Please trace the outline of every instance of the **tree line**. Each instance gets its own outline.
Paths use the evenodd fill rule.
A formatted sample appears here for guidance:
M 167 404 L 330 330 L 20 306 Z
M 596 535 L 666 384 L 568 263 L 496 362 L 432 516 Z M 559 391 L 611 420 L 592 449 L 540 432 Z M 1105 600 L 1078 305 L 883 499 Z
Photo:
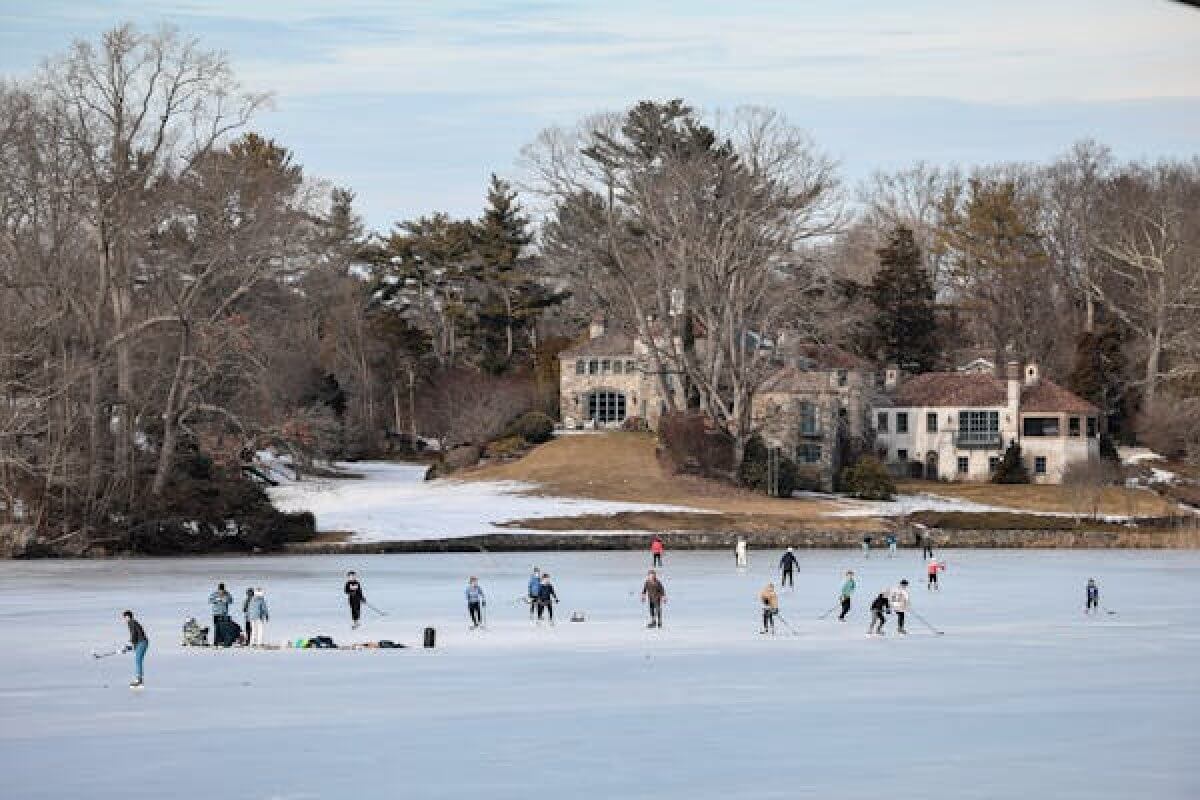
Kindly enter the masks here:
M 730 438 L 734 471 L 755 429 L 750 404 L 787 344 L 828 343 L 913 370 L 952 367 L 959 352 L 986 351 L 997 361 L 1026 358 L 1101 407 L 1115 435 L 1197 457 L 1197 316 L 1200 299 L 1200 160 L 1121 163 L 1103 146 L 1085 141 L 1048 164 L 999 164 L 970 170 L 926 164 L 875 175 L 853 191 L 842 184 L 836 165 L 803 130 L 768 108 L 703 115 L 681 100 L 647 102 L 544 131 L 522 152 L 514 182 L 491 178 L 478 219 L 433 212 L 380 233 L 364 231 L 351 190 L 310 177 L 286 145 L 255 133 L 252 122 L 271 97 L 242 88 L 225 57 L 170 29 L 146 34 L 127 24 L 56 57 L 27 79 L 0 84 L 0 362 L 0 514 L 34 521 L 40 531 L 87 540 L 120 537 L 135 518 L 186 513 L 188 487 L 245 459 L 247 450 L 272 445 L 303 469 L 318 460 L 408 453 L 435 439 L 441 452 L 488 444 L 525 412 L 557 413 L 557 357 L 597 309 L 648 344 L 647 360 L 671 411 L 699 411 Z

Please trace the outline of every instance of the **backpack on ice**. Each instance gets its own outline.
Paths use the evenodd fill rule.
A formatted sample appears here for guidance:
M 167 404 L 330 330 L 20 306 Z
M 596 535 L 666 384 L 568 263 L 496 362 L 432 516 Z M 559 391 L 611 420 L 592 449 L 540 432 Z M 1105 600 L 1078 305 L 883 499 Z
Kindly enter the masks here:
M 206 646 L 208 643 L 208 628 L 200 626 L 194 617 L 187 620 L 183 626 L 183 633 L 182 646 Z

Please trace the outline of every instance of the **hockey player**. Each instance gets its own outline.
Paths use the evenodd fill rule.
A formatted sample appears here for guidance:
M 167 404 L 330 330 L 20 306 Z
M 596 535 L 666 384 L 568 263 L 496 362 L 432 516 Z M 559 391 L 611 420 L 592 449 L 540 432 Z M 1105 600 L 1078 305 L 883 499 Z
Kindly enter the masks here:
M 932 557 L 928 560 L 927 569 L 927 590 L 940 590 L 938 582 L 938 573 L 945 570 L 945 566 L 934 557 Z
M 895 533 L 888 533 L 885 537 L 885 542 L 889 551 L 889 558 L 894 557 L 897 551 L 897 546 L 898 542 Z
M 735 546 L 735 563 L 738 568 L 745 568 L 747 565 L 747 544 L 744 538 L 739 536 Z
M 855 576 L 853 571 L 847 571 L 845 580 L 840 591 L 840 599 L 841 611 L 838 620 L 845 621 L 846 614 L 850 611 L 852 596 L 857 587 Z
M 762 604 L 762 634 L 775 634 L 775 625 L 774 620 L 779 611 L 779 599 L 773 583 L 768 583 L 761 592 L 759 598 Z
M 790 586 L 794 589 L 794 580 L 793 571 L 798 565 L 798 560 L 792 547 L 788 547 L 786 551 L 783 555 L 780 562 L 781 573 L 781 588 Z
M 868 634 L 884 635 L 885 614 L 890 612 L 889 600 L 886 591 L 881 590 L 870 606 L 872 617 L 869 629 Z
M 656 534 L 651 542 L 652 567 L 662 567 L 663 563 L 664 544 L 661 538 Z
M 360 626 L 361 612 L 361 608 L 365 601 L 365 596 L 361 585 L 354 570 L 347 573 L 347 580 L 344 586 L 344 592 L 347 597 L 351 613 L 352 621 L 352 628 L 356 629 Z
M 483 589 L 479 584 L 476 576 L 470 576 L 468 585 L 465 590 L 465 596 L 467 603 L 468 611 L 471 622 L 471 629 L 482 627 L 483 623 L 482 609 L 486 604 L 486 597 Z
M 1086 598 L 1085 613 L 1093 613 L 1099 606 L 1099 592 L 1098 587 L 1094 579 L 1089 578 L 1086 587 Z
M 553 604 L 559 601 L 553 584 L 551 582 L 549 573 L 542 573 L 538 589 L 537 602 L 537 619 L 540 624 L 544 612 L 548 614 L 549 624 L 554 626 L 554 619 Z
M 534 566 L 527 584 L 527 599 L 529 606 L 530 619 L 533 620 L 538 610 L 538 600 L 540 592 L 542 574 L 539 568 Z
M 897 586 L 890 591 L 888 598 L 888 606 L 897 615 L 897 629 L 899 634 L 906 634 L 905 621 L 905 615 L 910 606 L 909 585 L 907 579 L 902 579 Z
M 130 643 L 124 647 L 124 652 L 134 652 L 135 677 L 130 684 L 130 688 L 139 688 L 143 687 L 144 661 L 149 642 L 144 630 L 138 621 L 134 617 L 133 612 L 129 610 L 123 611 L 123 617 L 126 622 L 130 636 Z
M 861 544 L 864 558 L 869 558 L 870 550 L 872 542 L 872 537 L 869 535 L 864 535 Z
M 650 619 L 647 628 L 662 628 L 662 606 L 666 600 L 665 587 L 659 579 L 655 570 L 651 569 L 641 591 L 641 600 L 648 604 Z

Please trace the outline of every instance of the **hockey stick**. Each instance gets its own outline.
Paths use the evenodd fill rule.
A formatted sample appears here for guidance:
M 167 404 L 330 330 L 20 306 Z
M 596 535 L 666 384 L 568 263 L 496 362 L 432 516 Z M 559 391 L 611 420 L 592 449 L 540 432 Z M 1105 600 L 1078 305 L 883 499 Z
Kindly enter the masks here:
M 911 614 L 934 633 L 938 635 L 944 635 L 945 632 L 937 629 L 928 622 L 925 618 L 915 611 L 909 610 L 907 613 Z
M 773 614 L 784 624 L 785 628 L 794 636 L 799 636 L 800 634 L 798 630 L 793 626 L 777 611 Z
M 99 652 L 97 650 L 93 649 L 90 654 L 96 659 L 100 659 L 120 654 L 123 651 L 119 649 L 115 650 Z
M 1111 615 L 1117 615 L 1117 612 L 1102 606 L 1102 607 L 1106 614 Z
M 816 619 L 823 620 L 830 616 L 835 610 L 840 607 L 840 602 L 839 602 L 822 614 Z
M 367 603 L 364 599 L 363 604 L 368 608 L 381 616 L 388 616 L 388 613 L 377 608 L 368 602 Z

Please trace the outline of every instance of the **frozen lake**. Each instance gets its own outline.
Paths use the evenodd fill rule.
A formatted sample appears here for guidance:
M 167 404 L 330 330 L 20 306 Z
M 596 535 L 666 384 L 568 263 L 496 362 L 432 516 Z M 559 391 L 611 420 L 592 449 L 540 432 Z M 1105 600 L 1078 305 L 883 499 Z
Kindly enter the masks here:
M 668 552 L 666 629 L 648 631 L 636 598 L 649 558 L 640 552 L 591 553 L 288 557 L 88 562 L 0 562 L 0 797 L 35 798 L 443 798 L 487 800 L 601 798 L 1069 798 L 1200 798 L 1200 553 L 1161 551 L 950 551 L 941 594 L 925 592 L 920 558 L 907 549 L 895 559 L 843 551 L 802 552 L 796 591 L 781 594 L 782 612 L 801 635 L 758 636 L 757 592 L 775 573 L 779 551 L 752 551 L 749 570 L 737 572 L 731 554 Z M 219 579 L 238 597 L 251 585 L 265 586 L 272 613 L 270 638 L 327 633 L 340 642 L 388 637 L 417 645 L 424 625 L 439 629 L 436 651 L 216 651 L 179 648 L 180 625 L 192 614 L 209 626 L 206 597 Z M 912 619 L 908 637 L 867 638 L 865 608 L 876 591 L 903 577 L 914 581 L 914 608 L 947 633 L 936 637 Z M 136 610 L 151 639 L 144 692 L 129 690 L 130 656 L 93 660 L 89 651 L 124 640 L 121 609 Z M 518 599 L 532 563 L 551 571 L 562 600 L 558 626 L 534 628 Z M 340 585 L 348 568 L 358 568 L 369 601 L 391 613 L 352 635 Z M 468 574 L 478 574 L 490 597 L 488 632 L 468 633 L 462 591 Z M 860 571 L 860 585 L 850 623 L 816 620 L 832 603 L 846 567 Z M 1103 604 L 1119 614 L 1083 617 L 1083 586 L 1090 576 L 1099 580 Z M 572 609 L 586 613 L 587 623 L 566 623 Z

